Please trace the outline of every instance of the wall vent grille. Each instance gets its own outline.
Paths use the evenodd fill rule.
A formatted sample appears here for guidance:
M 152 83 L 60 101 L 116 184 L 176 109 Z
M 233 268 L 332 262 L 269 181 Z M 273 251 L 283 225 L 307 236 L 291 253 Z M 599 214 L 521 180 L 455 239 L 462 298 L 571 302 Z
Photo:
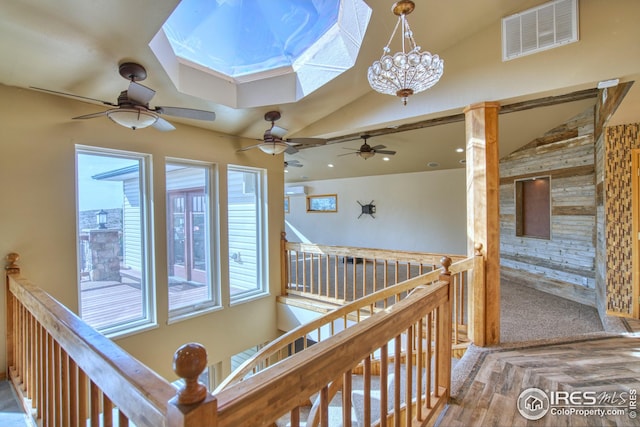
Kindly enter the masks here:
M 502 56 L 504 61 L 546 50 L 570 43 L 578 41 L 578 0 L 555 0 L 525 11 L 506 17 L 502 19 Z

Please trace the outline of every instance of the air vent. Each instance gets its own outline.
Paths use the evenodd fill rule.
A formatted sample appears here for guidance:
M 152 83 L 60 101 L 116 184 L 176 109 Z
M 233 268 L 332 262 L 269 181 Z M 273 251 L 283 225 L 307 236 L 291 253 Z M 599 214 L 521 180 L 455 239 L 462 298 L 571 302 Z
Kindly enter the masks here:
M 556 0 L 502 19 L 502 40 L 503 62 L 522 56 L 546 50 L 570 43 L 578 41 L 578 0 Z

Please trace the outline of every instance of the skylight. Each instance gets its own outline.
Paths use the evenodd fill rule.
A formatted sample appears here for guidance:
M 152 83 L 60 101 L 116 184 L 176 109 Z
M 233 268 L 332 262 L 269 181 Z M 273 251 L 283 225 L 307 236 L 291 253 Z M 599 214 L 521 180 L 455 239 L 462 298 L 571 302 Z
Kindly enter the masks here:
M 178 89 L 182 92 L 208 99 L 236 108 L 297 101 L 320 87 L 354 65 L 372 10 L 361 0 L 214 0 L 182 0 L 149 45 L 152 49 Z

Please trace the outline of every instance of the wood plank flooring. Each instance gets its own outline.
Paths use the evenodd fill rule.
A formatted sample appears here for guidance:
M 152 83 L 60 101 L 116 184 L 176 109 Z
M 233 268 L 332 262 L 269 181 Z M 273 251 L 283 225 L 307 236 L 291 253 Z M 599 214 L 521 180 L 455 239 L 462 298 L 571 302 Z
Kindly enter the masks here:
M 636 403 L 638 408 L 634 412 L 631 402 L 640 390 L 640 333 L 613 335 L 602 334 L 596 337 L 576 339 L 554 344 L 534 345 L 518 348 L 498 348 L 476 349 L 479 353 L 470 373 L 439 419 L 437 426 L 442 427 L 505 426 L 640 426 L 640 410 L 640 404 Z M 518 399 L 522 391 L 532 387 L 541 389 L 550 399 L 547 414 L 537 420 L 530 420 L 521 415 L 518 409 Z M 560 399 L 556 405 L 552 396 L 558 396 L 557 391 L 573 395 L 573 402 Z M 579 404 L 578 399 L 589 400 L 588 396 L 594 397 L 598 404 Z M 603 415 L 580 413 L 600 409 L 605 411 Z M 582 395 L 585 391 L 593 394 Z

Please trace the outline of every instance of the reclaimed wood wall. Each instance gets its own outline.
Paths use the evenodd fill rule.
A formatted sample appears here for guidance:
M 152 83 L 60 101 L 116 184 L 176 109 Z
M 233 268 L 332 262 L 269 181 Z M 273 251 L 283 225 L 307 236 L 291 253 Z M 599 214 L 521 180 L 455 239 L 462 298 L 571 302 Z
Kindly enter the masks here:
M 501 274 L 504 280 L 510 280 L 588 305 L 595 306 L 596 207 L 594 151 L 594 107 L 552 130 L 502 159 L 500 163 L 500 238 Z M 549 175 L 551 182 L 551 239 L 516 237 L 515 192 L 515 180 Z

